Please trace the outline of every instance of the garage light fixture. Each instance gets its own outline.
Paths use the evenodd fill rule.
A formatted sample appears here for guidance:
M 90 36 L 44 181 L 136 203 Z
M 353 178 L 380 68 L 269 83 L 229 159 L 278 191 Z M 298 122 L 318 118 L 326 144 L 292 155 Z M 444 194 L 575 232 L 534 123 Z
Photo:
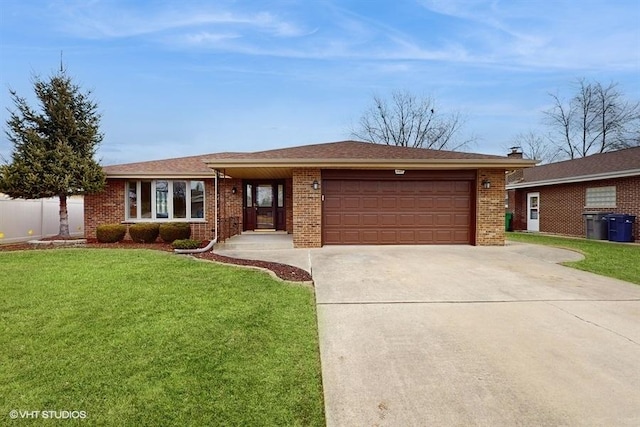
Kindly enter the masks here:
M 232 194 L 236 194 L 237 193 L 237 189 L 235 186 L 231 188 L 233 189 L 231 190 Z
M 318 190 L 319 189 L 319 185 L 320 185 L 318 181 L 316 180 L 314 180 L 312 184 L 312 188 L 315 190 Z
M 491 183 L 488 179 L 484 179 L 482 182 L 482 187 L 485 189 L 490 189 L 491 185 Z

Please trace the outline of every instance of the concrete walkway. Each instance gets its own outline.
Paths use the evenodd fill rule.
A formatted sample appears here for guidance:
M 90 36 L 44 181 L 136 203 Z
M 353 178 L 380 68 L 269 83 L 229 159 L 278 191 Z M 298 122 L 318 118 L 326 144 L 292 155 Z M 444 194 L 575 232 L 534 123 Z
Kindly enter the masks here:
M 327 247 L 313 250 L 281 250 L 244 253 L 249 257 L 289 263 L 312 271 L 315 283 L 327 422 L 328 426 L 390 426 L 461 425 L 512 426 L 601 425 L 640 426 L 640 286 L 562 267 L 557 262 L 581 258 L 573 252 L 510 242 L 506 247 L 432 246 Z

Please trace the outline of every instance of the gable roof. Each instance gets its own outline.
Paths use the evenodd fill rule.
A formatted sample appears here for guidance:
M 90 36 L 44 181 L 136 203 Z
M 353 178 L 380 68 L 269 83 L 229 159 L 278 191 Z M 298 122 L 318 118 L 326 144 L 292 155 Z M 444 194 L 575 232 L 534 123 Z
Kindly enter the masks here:
M 581 158 L 548 164 L 526 169 L 521 172 L 521 178 L 516 182 L 508 183 L 507 188 L 523 188 L 539 186 L 599 180 L 640 175 L 640 147 L 633 147 L 612 152 L 596 154 Z
M 292 169 L 297 167 L 373 169 L 385 168 L 398 169 L 459 169 L 492 168 L 513 169 L 533 166 L 536 161 L 510 158 L 503 156 L 382 145 L 356 141 L 343 141 L 245 153 L 229 152 L 109 166 L 103 167 L 108 177 L 147 177 L 154 176 L 179 177 L 199 177 L 216 176 L 213 169 L 224 171 L 225 175 L 237 178 L 280 178 L 291 177 Z

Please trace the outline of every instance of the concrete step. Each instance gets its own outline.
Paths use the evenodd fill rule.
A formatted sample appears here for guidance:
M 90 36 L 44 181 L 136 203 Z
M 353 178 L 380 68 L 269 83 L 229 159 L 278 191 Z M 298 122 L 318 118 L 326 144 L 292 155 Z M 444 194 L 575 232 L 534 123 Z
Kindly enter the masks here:
M 245 233 L 233 237 L 215 245 L 214 250 L 224 251 L 229 250 L 264 250 L 287 249 L 293 249 L 293 236 L 282 232 L 243 232 Z

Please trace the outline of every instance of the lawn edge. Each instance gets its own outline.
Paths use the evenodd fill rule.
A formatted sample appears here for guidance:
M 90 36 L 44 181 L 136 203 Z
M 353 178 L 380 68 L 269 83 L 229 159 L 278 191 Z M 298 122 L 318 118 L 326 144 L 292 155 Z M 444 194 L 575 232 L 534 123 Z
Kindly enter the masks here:
M 202 262 L 207 262 L 227 266 L 231 266 L 240 268 L 249 269 L 256 271 L 264 272 L 268 274 L 279 282 L 287 284 L 305 287 L 312 289 L 314 289 L 314 284 L 313 280 L 309 281 L 296 281 L 286 280 L 281 278 L 273 271 L 267 268 L 257 266 L 228 263 L 222 261 L 207 259 L 200 258 L 187 254 L 175 254 L 178 256 L 187 258 Z

